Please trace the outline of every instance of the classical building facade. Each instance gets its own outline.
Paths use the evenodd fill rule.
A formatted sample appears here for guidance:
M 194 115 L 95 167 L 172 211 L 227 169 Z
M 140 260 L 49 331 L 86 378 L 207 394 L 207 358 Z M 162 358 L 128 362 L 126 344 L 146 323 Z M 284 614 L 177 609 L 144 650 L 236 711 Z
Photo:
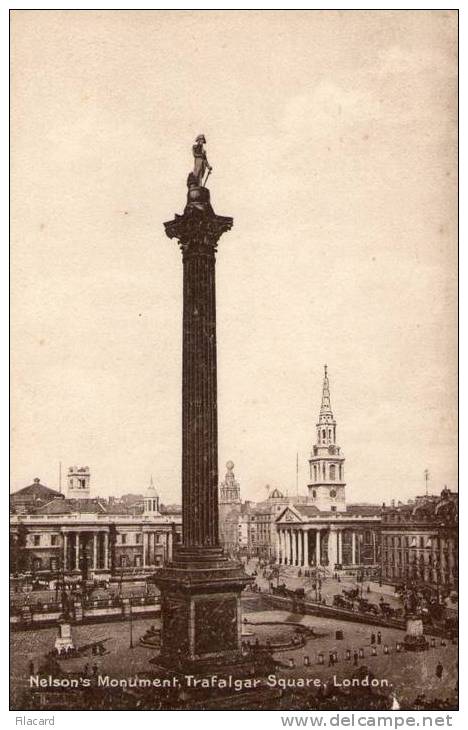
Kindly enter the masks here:
M 312 565 L 332 570 L 366 567 L 377 569 L 380 564 L 380 537 L 381 507 L 372 505 L 346 505 L 344 470 L 345 459 L 337 440 L 337 424 L 331 408 L 330 389 L 327 366 L 325 366 L 321 405 L 316 428 L 316 437 L 309 461 L 310 473 L 307 504 L 295 504 L 287 506 L 276 519 L 276 553 L 279 564 L 306 567 Z
M 89 478 L 84 486 L 68 485 L 68 490 L 75 494 L 75 489 L 88 494 L 82 498 L 55 496 L 45 504 L 28 511 L 13 512 L 10 517 L 11 568 L 13 573 L 28 573 L 46 577 L 59 572 L 66 576 L 98 579 L 129 572 L 140 572 L 162 565 L 171 558 L 174 543 L 180 541 L 181 529 L 181 514 L 166 514 L 160 511 L 159 498 L 152 481 L 139 508 L 130 510 L 127 505 L 116 501 L 89 497 Z M 74 467 L 71 472 L 75 478 L 79 471 Z
M 406 504 L 384 506 L 382 512 L 382 575 L 385 581 L 391 583 L 410 583 L 414 585 L 431 586 L 436 589 L 444 588 L 457 589 L 458 579 L 458 494 L 445 489 L 437 496 L 421 496 Z

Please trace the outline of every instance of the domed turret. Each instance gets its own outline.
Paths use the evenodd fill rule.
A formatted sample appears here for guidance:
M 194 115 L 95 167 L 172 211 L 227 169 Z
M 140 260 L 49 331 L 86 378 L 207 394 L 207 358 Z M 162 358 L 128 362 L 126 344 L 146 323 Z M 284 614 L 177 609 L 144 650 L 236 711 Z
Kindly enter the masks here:
M 146 491 L 144 501 L 144 515 L 150 515 L 159 514 L 159 496 L 154 485 L 153 478 L 151 475 L 150 483 Z

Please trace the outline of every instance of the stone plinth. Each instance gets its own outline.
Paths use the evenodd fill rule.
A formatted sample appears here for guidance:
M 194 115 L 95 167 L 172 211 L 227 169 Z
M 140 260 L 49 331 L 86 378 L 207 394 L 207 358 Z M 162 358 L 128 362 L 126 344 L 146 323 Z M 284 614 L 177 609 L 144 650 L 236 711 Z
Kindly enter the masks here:
M 59 623 L 59 634 L 56 639 L 54 646 L 58 654 L 60 654 L 69 651 L 70 649 L 74 649 L 74 644 L 71 632 L 71 625 L 68 623 Z
M 416 615 L 408 615 L 406 618 L 406 635 L 403 643 L 406 650 L 413 651 L 417 651 L 426 650 L 429 645 L 424 635 L 424 630 L 422 618 Z

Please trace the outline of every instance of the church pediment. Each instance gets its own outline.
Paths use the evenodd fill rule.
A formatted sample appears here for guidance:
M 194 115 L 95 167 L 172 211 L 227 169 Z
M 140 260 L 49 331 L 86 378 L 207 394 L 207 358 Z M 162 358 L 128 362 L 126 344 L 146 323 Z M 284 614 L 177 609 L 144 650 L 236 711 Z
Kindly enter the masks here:
M 281 514 L 277 519 L 277 523 L 295 523 L 302 522 L 300 515 L 294 510 L 289 507 L 288 506 Z

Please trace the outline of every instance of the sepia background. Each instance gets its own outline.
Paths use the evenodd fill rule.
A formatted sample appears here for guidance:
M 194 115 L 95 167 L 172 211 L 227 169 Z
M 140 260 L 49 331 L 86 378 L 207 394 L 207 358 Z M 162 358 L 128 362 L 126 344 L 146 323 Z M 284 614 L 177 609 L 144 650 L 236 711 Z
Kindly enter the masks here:
M 36 478 L 56 489 L 60 462 L 91 466 L 93 496 L 143 491 L 152 473 L 164 503 L 180 501 L 182 260 L 175 243 L 166 238 L 162 224 L 183 211 L 194 136 L 204 132 L 213 173 L 209 181 L 215 212 L 234 217 L 234 228 L 220 243 L 217 267 L 219 422 L 220 473 L 231 458 L 245 499 L 264 499 L 266 484 L 295 492 L 297 451 L 299 455 L 299 490 L 305 492 L 308 454 L 314 440 L 324 363 L 328 364 L 338 439 L 346 456 L 348 500 L 380 502 L 424 493 L 423 470 L 430 469 L 430 490 L 456 489 L 456 254 L 457 15 L 455 11 L 13 11 L 12 16 L 12 491 Z

